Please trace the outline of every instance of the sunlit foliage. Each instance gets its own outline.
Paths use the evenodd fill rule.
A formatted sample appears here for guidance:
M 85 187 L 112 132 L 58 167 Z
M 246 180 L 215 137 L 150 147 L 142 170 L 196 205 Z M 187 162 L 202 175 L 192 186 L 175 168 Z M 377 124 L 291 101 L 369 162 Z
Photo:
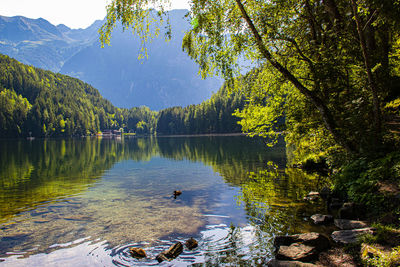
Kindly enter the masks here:
M 201 74 L 205 76 L 217 73 L 229 80 L 242 76 L 240 70 L 245 64 L 254 71 L 239 82 L 237 88 L 244 91 L 248 101 L 244 109 L 235 113 L 242 118 L 241 123 L 245 131 L 253 135 L 261 135 L 273 140 L 279 118 L 285 117 L 284 129 L 288 143 L 303 147 L 311 153 L 317 152 L 344 151 L 351 155 L 372 154 L 383 149 L 391 141 L 382 137 L 387 133 L 385 112 L 382 108 L 385 102 L 398 98 L 399 86 L 397 55 L 398 51 L 398 36 L 400 7 L 398 1 L 353 0 L 349 1 L 336 0 L 322 1 L 318 0 L 292 1 L 258 1 L 222 0 L 218 1 L 192 0 L 188 15 L 192 22 L 192 29 L 187 32 L 183 40 L 183 48 L 199 65 Z M 114 0 L 108 8 L 107 30 L 114 25 L 119 18 L 125 27 L 138 27 L 131 22 L 143 19 L 150 14 L 147 1 Z M 103 38 L 110 38 L 111 31 L 103 32 Z M 158 5 L 163 1 L 152 1 Z M 126 8 L 118 9 L 121 5 Z

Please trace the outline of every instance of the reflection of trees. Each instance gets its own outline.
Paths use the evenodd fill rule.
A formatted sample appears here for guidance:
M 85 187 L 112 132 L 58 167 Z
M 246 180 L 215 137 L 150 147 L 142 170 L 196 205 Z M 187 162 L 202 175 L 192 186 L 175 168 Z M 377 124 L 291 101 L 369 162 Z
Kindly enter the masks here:
M 268 151 L 260 140 L 242 137 L 200 137 L 178 138 L 127 138 L 119 140 L 111 139 L 78 139 L 56 140 L 36 140 L 32 142 L 22 141 L 0 141 L 0 215 L 5 216 L 11 216 L 24 209 L 33 207 L 41 203 L 76 194 L 85 190 L 99 178 L 105 170 L 110 169 L 114 163 L 123 160 L 148 161 L 154 156 L 159 155 L 163 157 L 178 160 L 186 159 L 210 165 L 217 172 L 221 174 L 228 183 L 239 185 L 245 182 L 248 172 L 258 170 L 265 166 L 267 160 L 271 160 L 281 166 L 285 164 L 283 147 Z
M 272 161 L 282 167 L 285 165 L 285 160 L 284 147 L 280 146 L 275 148 L 267 149 L 261 140 L 255 138 L 253 139 L 241 136 L 234 137 L 199 137 L 177 138 L 162 138 L 158 139 L 158 144 L 161 156 L 178 160 L 187 159 L 202 162 L 213 167 L 214 171 L 218 172 L 228 183 L 238 186 L 248 177 L 248 172 L 263 169 L 268 161 Z
M 301 218 L 305 211 L 309 213 L 317 212 L 320 207 L 319 205 L 308 205 L 301 199 L 309 192 L 315 190 L 324 185 L 325 181 L 320 177 L 316 175 L 308 175 L 297 169 L 286 169 L 270 168 L 266 170 L 251 174 L 247 182 L 242 185 L 242 194 L 240 198 L 252 222 L 260 226 L 263 231 L 271 234 L 278 233 L 297 233 L 302 231 L 309 226 Z
M 115 143 L 102 142 L 98 140 L 74 140 L 47 140 L 31 142 L 22 141 L 10 142 L 1 142 L 0 159 L 0 214 L 6 217 L 21 211 L 21 208 L 30 208 L 44 202 L 71 195 L 78 193 L 85 189 L 102 175 L 103 171 L 110 168 L 118 158 L 118 148 Z

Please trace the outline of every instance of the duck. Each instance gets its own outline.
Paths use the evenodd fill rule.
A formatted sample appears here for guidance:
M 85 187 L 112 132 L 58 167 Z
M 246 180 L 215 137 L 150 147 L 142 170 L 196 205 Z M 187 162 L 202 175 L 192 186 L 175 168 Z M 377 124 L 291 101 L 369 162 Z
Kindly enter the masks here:
M 182 191 L 178 190 L 175 190 L 173 193 L 175 200 L 176 198 L 176 197 L 182 194 Z

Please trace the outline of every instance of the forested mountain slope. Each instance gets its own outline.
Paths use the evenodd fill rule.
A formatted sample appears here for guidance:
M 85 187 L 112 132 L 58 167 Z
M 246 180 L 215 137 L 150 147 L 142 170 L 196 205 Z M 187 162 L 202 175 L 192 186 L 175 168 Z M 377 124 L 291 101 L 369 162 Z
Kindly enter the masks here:
M 40 137 L 72 136 L 91 135 L 105 129 L 116 129 L 123 128 L 125 132 L 132 132 L 140 134 L 189 134 L 239 132 L 238 126 L 232 112 L 243 105 L 244 99 L 235 94 L 227 95 L 225 86 L 209 100 L 197 105 L 192 105 L 185 108 L 170 108 L 159 112 L 153 111 L 144 106 L 129 109 L 116 107 L 109 101 L 102 97 L 98 90 L 83 81 L 64 75 L 44 70 L 23 64 L 5 55 L 0 55 L 0 137 L 25 137 L 30 135 Z
M 30 131 L 35 136 L 64 136 L 94 134 L 100 130 L 121 125 L 123 120 L 121 112 L 108 101 L 101 96 L 98 90 L 86 83 L 74 78 L 22 64 L 4 55 L 0 55 L 0 137 L 8 137 L 27 136 Z
M 242 109 L 245 104 L 245 97 L 238 93 L 228 93 L 228 84 L 225 84 L 222 88 L 209 99 L 197 105 L 191 105 L 183 108 L 181 107 L 172 107 L 160 111 L 157 122 L 157 134 L 191 134 L 214 133 L 237 133 L 241 132 L 241 126 L 237 123 L 239 119 L 232 115 L 237 109 Z

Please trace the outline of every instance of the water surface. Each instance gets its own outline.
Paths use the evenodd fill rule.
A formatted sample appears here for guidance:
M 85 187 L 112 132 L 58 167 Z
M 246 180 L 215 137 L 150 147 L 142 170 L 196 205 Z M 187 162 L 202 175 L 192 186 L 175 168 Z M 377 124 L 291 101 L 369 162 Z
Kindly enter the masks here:
M 0 266 L 111 266 L 156 265 L 155 256 L 177 241 L 183 242 L 191 236 L 199 240 L 199 247 L 192 251 L 186 250 L 175 260 L 160 264 L 165 266 L 208 265 L 263 265 L 271 258 L 273 250 L 272 245 L 273 237 L 277 234 L 305 232 L 312 228 L 307 217 L 320 208 L 308 205 L 301 200 L 307 192 L 322 186 L 322 182 L 318 176 L 308 176 L 296 169 L 287 169 L 285 147 L 267 148 L 261 140 L 239 136 L 231 137 L 137 138 L 107 139 L 81 139 L 20 141 L 14 140 L 0 141 Z M 148 259 L 138 260 L 132 258 L 127 249 L 132 246 L 143 247 L 149 255 Z M 183 194 L 174 199 L 172 194 L 174 190 L 181 190 Z

